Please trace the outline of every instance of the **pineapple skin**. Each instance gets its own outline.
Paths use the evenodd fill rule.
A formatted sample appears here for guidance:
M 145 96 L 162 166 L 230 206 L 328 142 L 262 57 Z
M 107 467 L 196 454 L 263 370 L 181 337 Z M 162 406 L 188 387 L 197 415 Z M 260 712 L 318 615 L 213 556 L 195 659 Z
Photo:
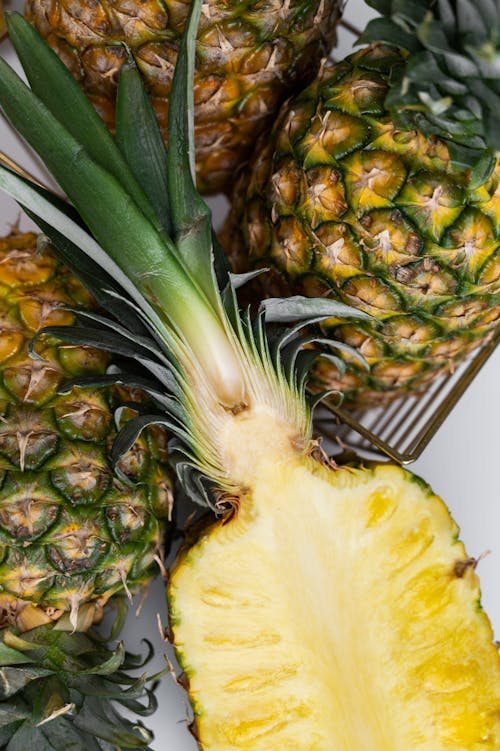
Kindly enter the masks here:
M 45 336 L 39 339 L 35 349 L 44 359 L 30 359 L 27 346 L 34 334 L 44 326 L 73 324 L 75 315 L 61 306 L 95 307 L 86 289 L 47 249 L 36 252 L 36 234 L 14 232 L 0 242 L 0 627 L 14 624 L 23 631 L 70 613 L 74 621 L 84 603 L 98 618 L 103 606 L 113 594 L 128 594 L 144 585 L 152 576 L 161 547 L 172 500 L 164 432 L 151 429 L 136 442 L 119 466 L 131 481 L 129 485 L 115 477 L 110 460 L 111 443 L 116 432 L 112 411 L 123 403 L 140 400 L 140 395 L 122 388 L 102 389 L 75 387 L 65 396 L 57 390 L 70 379 L 104 373 L 111 361 L 108 355 L 88 347 L 65 344 Z
M 326 66 L 313 84 L 283 106 L 271 136 L 261 141 L 251 167 L 242 175 L 233 192 L 231 212 L 220 237 L 236 271 L 265 266 L 271 269 L 253 284 L 257 296 L 290 295 L 331 296 L 372 314 L 383 326 L 340 324 L 333 321 L 322 327 L 327 335 L 356 347 L 371 367 L 369 374 L 353 359 L 342 381 L 333 365 L 325 361 L 316 366 L 315 379 L 322 388 L 341 389 L 348 401 L 361 405 L 379 404 L 406 394 L 423 391 L 438 374 L 448 371 L 491 335 L 500 318 L 500 161 L 489 180 L 475 189 L 469 189 L 467 175 L 452 168 L 446 143 L 414 131 L 397 130 L 384 106 L 391 70 L 404 62 L 395 51 L 373 44 L 335 65 Z
M 230 472 L 235 468 L 244 486 L 232 518 L 207 527 L 194 544 L 182 551 L 171 573 L 168 594 L 173 642 L 184 674 L 195 718 L 192 730 L 202 751 L 268 751 L 273 747 L 289 751 L 350 751 L 365 748 L 375 751 L 475 751 L 500 748 L 500 660 L 488 619 L 482 610 L 474 560 L 467 556 L 446 506 L 421 479 L 395 465 L 332 468 L 299 451 L 273 418 L 267 421 L 267 440 L 263 421 L 249 425 L 242 442 L 234 431 L 227 435 Z M 242 457 L 241 445 L 249 446 L 251 452 Z
M 343 5 L 342 0 L 262 0 L 251 4 L 221 0 L 207 0 L 203 9 L 198 35 L 197 62 L 194 85 L 198 185 L 203 192 L 212 193 L 229 189 L 237 167 L 248 158 L 256 137 L 268 128 L 284 98 L 313 78 L 323 57 L 329 50 L 335 40 L 335 28 Z M 115 97 L 118 73 L 130 50 L 144 78 L 163 132 L 166 137 L 169 94 L 178 46 L 190 5 L 189 0 L 148 0 L 140 3 L 123 0 L 89 2 L 61 0 L 27 0 L 26 15 L 67 65 L 109 127 L 113 129 Z

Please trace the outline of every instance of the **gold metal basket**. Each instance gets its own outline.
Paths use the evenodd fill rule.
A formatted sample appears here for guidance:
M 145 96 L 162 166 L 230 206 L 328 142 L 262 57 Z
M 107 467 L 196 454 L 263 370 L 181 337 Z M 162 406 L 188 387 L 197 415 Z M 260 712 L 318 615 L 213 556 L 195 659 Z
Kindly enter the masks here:
M 403 397 L 383 406 L 362 410 L 348 409 L 337 405 L 334 398 L 327 398 L 318 412 L 316 425 L 322 435 L 341 451 L 347 447 L 362 455 L 387 456 L 394 461 L 403 464 L 413 463 L 418 458 L 500 342 L 500 325 L 486 343 L 479 348 L 463 363 L 459 364 L 454 371 L 440 376 L 421 394 Z

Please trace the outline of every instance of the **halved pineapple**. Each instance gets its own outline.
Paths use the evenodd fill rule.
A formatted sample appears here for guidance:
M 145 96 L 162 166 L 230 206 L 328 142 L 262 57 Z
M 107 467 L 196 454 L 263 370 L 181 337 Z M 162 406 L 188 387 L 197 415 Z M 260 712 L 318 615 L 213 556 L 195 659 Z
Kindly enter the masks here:
M 171 578 L 170 595 L 175 647 L 190 683 L 190 696 L 196 716 L 196 732 L 204 751 L 247 749 L 254 751 L 475 751 L 500 748 L 500 663 L 488 618 L 481 610 L 479 586 L 474 564 L 458 538 L 458 531 L 445 506 L 420 479 L 397 467 L 380 465 L 370 470 L 344 467 L 333 472 L 292 460 L 277 468 L 270 465 L 250 497 L 244 497 L 240 512 L 228 524 L 212 526 L 178 562 Z

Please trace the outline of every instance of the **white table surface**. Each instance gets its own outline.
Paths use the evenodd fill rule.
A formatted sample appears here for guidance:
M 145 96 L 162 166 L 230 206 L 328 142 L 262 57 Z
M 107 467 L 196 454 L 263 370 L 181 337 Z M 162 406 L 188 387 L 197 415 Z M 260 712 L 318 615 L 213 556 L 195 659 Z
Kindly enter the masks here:
M 500 639 L 500 587 L 499 582 L 500 560 L 500 350 L 496 350 L 418 461 L 411 465 L 412 470 L 423 477 L 445 501 L 458 524 L 469 555 L 477 558 L 486 551 L 491 551 L 479 562 L 478 571 L 481 578 L 484 608 L 491 618 L 496 634 Z M 187 729 L 186 717 L 188 712 L 186 698 L 170 677 L 166 676 L 162 681 L 158 695 L 161 707 L 154 716 L 145 721 L 154 730 L 155 739 L 152 745 L 155 751 L 167 748 L 171 751 L 195 751 L 197 746 Z M 155 661 L 150 670 L 161 670 L 165 664 L 163 654 L 172 654 L 160 638 L 157 623 L 157 613 L 166 624 L 166 610 L 163 583 L 158 579 L 153 586 L 139 618 L 130 615 L 124 631 L 125 645 L 132 651 L 140 650 L 140 640 L 147 637 L 154 643 L 156 651 Z M 0 149 L 19 161 L 32 173 L 38 174 L 47 184 L 47 177 L 38 161 L 32 157 L 0 117 Z M 5 234 L 19 215 L 19 208 L 0 192 L 0 233 Z M 362 0 L 350 0 L 345 18 L 361 27 L 371 11 L 362 5 Z M 341 30 L 335 56 L 338 60 L 349 51 L 353 36 Z M 215 199 L 211 201 L 216 216 L 223 216 L 225 203 L 223 199 Z M 14 58 L 7 42 L 0 47 L 0 53 L 12 63 Z M 21 10 L 23 4 L 16 0 L 8 4 Z M 22 226 L 29 228 L 28 220 L 21 218 Z

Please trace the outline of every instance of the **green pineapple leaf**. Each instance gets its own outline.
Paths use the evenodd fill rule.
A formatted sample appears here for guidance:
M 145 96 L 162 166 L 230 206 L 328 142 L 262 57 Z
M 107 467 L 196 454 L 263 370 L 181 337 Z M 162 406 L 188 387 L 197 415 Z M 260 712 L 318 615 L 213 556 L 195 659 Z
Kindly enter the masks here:
M 141 723 L 134 724 L 119 716 L 110 703 L 103 703 L 96 697 L 88 697 L 79 713 L 73 720 L 75 726 L 91 735 L 97 735 L 108 743 L 115 744 L 119 749 L 136 748 L 149 749 L 149 744 L 152 739 L 151 735 Z
M 28 708 L 14 698 L 11 702 L 2 702 L 0 705 L 0 742 L 2 742 L 2 729 L 11 726 L 15 723 L 21 722 L 31 716 L 31 714 Z
M 496 0 L 461 0 L 453 2 L 449 0 L 415 0 L 410 7 L 400 0 L 369 0 L 369 4 L 384 15 L 369 22 L 357 43 L 382 42 L 406 51 L 409 55 L 405 66 L 394 74 L 386 104 L 398 127 L 408 130 L 418 128 L 428 137 L 437 136 L 447 142 L 453 166 L 459 171 L 472 175 L 472 179 L 477 185 L 477 174 L 484 171 L 486 162 L 493 168 L 495 155 L 500 154 L 500 127 L 498 119 L 500 108 L 500 6 Z M 485 151 L 489 151 L 489 156 L 484 158 Z
M 169 237 L 171 232 L 171 224 L 169 212 L 169 196 L 167 176 L 167 154 L 154 110 L 142 84 L 141 77 L 132 58 L 121 68 L 118 87 L 116 110 L 116 142 L 126 161 L 154 209 L 163 230 Z
M 100 751 L 98 742 L 88 734 L 85 736 L 75 730 L 71 723 L 66 718 L 56 718 L 46 725 L 37 728 L 38 734 L 34 743 L 30 748 L 34 748 L 46 750 L 54 751 L 59 748 L 69 751 Z M 90 745 L 87 745 L 89 737 L 90 736 Z
M 12 697 L 25 687 L 31 682 L 43 677 L 50 675 L 52 671 L 35 665 L 30 667 L 14 667 L 6 666 L 0 669 L 0 701 Z
M 113 649 L 103 642 L 101 637 L 93 633 L 66 632 L 60 621 L 25 632 L 21 638 L 9 631 L 9 639 L 19 647 L 14 651 L 24 652 L 25 662 L 36 661 L 37 669 L 30 665 L 12 666 L 3 670 L 3 686 L 12 697 L 6 702 L 0 702 L 0 742 L 2 748 L 18 751 L 34 748 L 52 751 L 115 751 L 127 749 L 149 749 L 152 736 L 140 722 L 134 723 L 120 716 L 113 704 L 122 706 L 138 715 L 149 715 L 155 706 L 154 685 L 148 688 L 146 676 L 132 677 L 123 672 L 131 666 L 144 664 L 144 657 L 137 657 L 125 652 L 120 644 Z M 90 718 L 94 712 L 98 720 L 93 725 Z M 149 649 L 146 660 L 152 657 Z M 103 726 L 108 717 L 108 727 Z
M 421 44 L 413 35 L 400 26 L 399 26 L 391 20 L 384 18 L 375 18 L 370 21 L 365 30 L 360 36 L 357 43 L 362 44 L 370 43 L 375 38 L 379 41 L 386 44 L 403 48 L 414 54 L 421 50 Z
M 69 394 L 73 388 L 77 387 L 86 388 L 103 388 L 115 385 L 124 386 L 133 389 L 139 389 L 148 395 L 152 401 L 165 408 L 171 403 L 171 398 L 167 396 L 164 392 L 159 390 L 160 386 L 149 379 L 133 373 L 119 371 L 115 373 L 110 373 L 100 376 L 91 376 L 76 378 L 66 382 L 58 389 L 58 393 L 62 395 Z M 165 386 L 166 390 L 173 394 L 179 395 L 179 391 L 177 383 L 173 377 Z
M 325 359 L 332 363 L 338 371 L 340 378 L 344 377 L 346 370 L 346 365 L 344 361 L 339 357 L 327 352 L 321 352 L 318 359 Z
M 169 255 L 175 270 L 175 250 L 170 242 L 166 241 L 139 209 L 133 199 L 111 174 L 94 162 L 84 148 L 49 111 L 38 97 L 26 86 L 5 61 L 0 60 L 0 97 L 4 112 L 16 128 L 37 151 L 44 160 L 49 169 L 78 210 L 98 241 L 119 267 L 123 266 L 139 279 L 146 274 L 151 274 L 150 285 L 155 286 L 155 282 L 161 287 L 162 278 L 170 269 L 163 270 Z
M 295 361 L 295 372 L 294 377 L 297 391 L 301 392 L 305 390 L 306 383 L 309 378 L 310 372 L 320 353 L 317 351 L 305 349 L 298 354 Z
M 133 699 L 121 699 L 120 704 L 128 710 L 142 717 L 146 717 L 150 716 L 156 712 L 158 708 L 158 700 L 153 692 L 149 692 L 149 701 L 148 705 L 144 705 Z
M 92 259 L 96 264 L 100 268 L 116 281 L 131 298 L 138 303 L 158 331 L 162 331 L 164 326 L 161 320 L 134 285 L 113 259 L 108 256 L 94 239 L 52 201 L 48 201 L 42 193 L 10 170 L 0 164 L 0 187 L 26 209 L 39 221 L 52 227 L 66 239 Z
M 359 310 L 355 310 L 341 302 L 320 298 L 309 298 L 301 296 L 293 296 L 286 298 L 270 298 L 263 300 L 260 307 L 265 315 L 266 323 L 290 323 L 300 321 L 314 322 L 329 318 L 341 317 L 372 321 L 373 317 Z
M 52 336 L 62 341 L 85 346 L 104 348 L 118 355 L 136 360 L 142 363 L 156 358 L 156 351 L 133 341 L 132 337 L 125 337 L 116 332 L 112 333 L 100 328 L 68 326 L 48 326 L 39 330 L 30 341 L 29 348 L 30 355 L 35 359 L 40 359 L 35 350 L 37 340 L 42 336 Z
M 142 335 L 129 331 L 127 327 L 110 318 L 87 309 L 82 310 L 68 305 L 65 309 L 69 311 L 74 312 L 80 322 L 82 322 L 87 330 L 86 324 L 90 321 L 116 333 L 133 344 L 153 355 L 166 366 L 170 366 L 170 362 L 164 351 L 150 337 Z
M 81 89 L 75 83 L 67 68 L 45 42 L 32 25 L 20 14 L 16 12 L 7 14 L 7 23 L 10 39 L 21 61 L 32 91 L 51 113 L 86 150 L 91 158 L 115 177 L 133 198 L 141 210 L 152 222 L 156 221 L 155 213 L 116 145 L 110 133 Z M 51 80 L 51 85 L 47 86 L 47 80 Z
M 123 663 L 125 652 L 124 643 L 120 641 L 115 649 L 111 654 L 111 655 L 104 660 L 86 669 L 80 670 L 80 674 L 91 674 L 97 676 L 107 676 L 117 672 Z
M 279 349 L 279 354 L 284 364 L 288 379 L 292 378 L 295 367 L 296 359 L 305 346 L 311 344 L 317 344 L 321 345 L 342 351 L 358 361 L 363 368 L 369 370 L 368 366 L 365 360 L 356 349 L 342 342 L 335 341 L 313 334 L 298 337 Z M 317 357 L 326 354 L 323 350 L 317 350 Z M 345 363 L 337 357 L 336 359 L 342 362 L 342 372 L 345 372 Z
M 4 666 L 20 664 L 28 664 L 34 662 L 23 653 L 4 644 L 4 642 L 0 642 L 0 663 Z M 0 709 L 1 711 L 1 704 Z
M 144 332 L 144 323 L 138 320 L 138 316 L 132 313 L 130 303 L 119 299 L 122 290 L 115 282 L 116 274 L 121 272 L 115 267 L 112 274 L 106 272 L 104 268 L 93 260 L 96 254 L 90 255 L 84 252 L 62 232 L 57 230 L 34 211 L 24 205 L 24 210 L 40 228 L 46 237 L 38 237 L 38 242 L 41 247 L 47 238 L 58 247 L 58 254 L 65 265 L 77 276 L 93 295 L 97 301 L 107 308 L 114 307 L 113 314 L 119 320 L 123 320 L 130 329 Z M 4 189 L 21 204 L 31 196 L 32 201 L 31 205 L 39 211 L 45 210 L 48 216 L 52 216 L 49 206 L 56 209 L 55 215 L 59 218 L 58 226 L 65 228 L 63 216 L 68 218 L 71 227 L 81 229 L 80 239 L 85 238 L 95 247 L 95 243 L 81 217 L 71 204 L 11 168 L 10 164 L 0 156 L 0 170 L 5 176 Z M 34 197 L 37 193 L 42 200 L 38 202 Z M 128 278 L 122 276 L 122 281 L 128 282 Z M 23 184 L 26 190 L 22 189 Z
M 64 713 L 65 712 L 74 711 L 75 707 L 71 702 L 69 690 L 56 676 L 51 676 L 37 687 L 33 704 L 32 720 L 36 726 L 48 721 L 51 716 L 58 712 Z
M 111 456 L 112 462 L 116 465 L 124 454 L 126 454 L 136 441 L 146 427 L 153 425 L 158 425 L 164 427 L 187 443 L 191 442 L 193 437 L 186 426 L 163 415 L 151 414 L 143 414 L 129 420 L 119 432 L 114 442 Z
M 147 331 L 146 324 L 140 312 L 132 308 L 129 300 L 123 297 L 124 293 L 105 271 L 99 268 L 96 263 L 75 244 L 39 217 L 35 216 L 29 209 L 25 209 L 26 213 L 40 228 L 53 247 L 57 246 L 59 257 L 63 262 L 91 293 L 96 301 L 112 315 L 117 320 L 122 321 L 130 332 L 137 335 L 144 335 Z
M 193 116 L 194 109 L 193 92 L 194 66 L 194 51 L 196 32 L 201 11 L 201 5 L 192 2 L 184 36 L 181 41 L 176 67 L 176 74 L 173 80 L 169 106 L 167 170 L 174 241 L 187 269 L 191 270 L 193 275 L 216 310 L 220 307 L 219 289 L 214 271 L 214 253 L 212 239 L 212 222 L 211 211 L 196 189 L 195 182 L 195 154 Z

